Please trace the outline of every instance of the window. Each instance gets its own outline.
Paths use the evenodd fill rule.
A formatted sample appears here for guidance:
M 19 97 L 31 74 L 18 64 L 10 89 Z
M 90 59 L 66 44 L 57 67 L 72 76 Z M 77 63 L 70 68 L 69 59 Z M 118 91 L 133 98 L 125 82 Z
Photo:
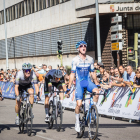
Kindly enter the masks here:
M 31 9 L 30 0 L 27 0 L 27 13 L 30 14 L 31 13 Z
M 56 0 L 56 5 L 60 4 L 59 3 L 59 0 Z
M 16 19 L 15 18 L 15 6 L 12 6 L 12 20 Z
M 17 19 L 17 5 L 15 5 L 15 19 Z
M 2 13 L 2 24 L 4 24 L 4 10 L 0 13 Z
M 0 12 L 0 26 L 2 23 L 2 12 Z
M 10 21 L 9 20 L 9 9 L 6 9 L 6 22 Z
M 8 8 L 9 10 L 9 21 L 13 20 L 12 19 L 12 7 Z
M 24 1 L 24 15 L 27 15 L 27 1 Z
M 51 6 L 54 6 L 55 5 L 54 0 L 51 0 Z
M 39 11 L 38 6 L 38 0 L 34 0 L 36 1 L 36 11 Z
M 22 18 L 24 15 L 24 2 L 22 2 L 21 4 L 21 8 Z
M 46 0 L 43 0 L 43 9 L 46 9 Z
M 46 0 L 46 6 L 47 8 L 50 7 L 50 0 Z

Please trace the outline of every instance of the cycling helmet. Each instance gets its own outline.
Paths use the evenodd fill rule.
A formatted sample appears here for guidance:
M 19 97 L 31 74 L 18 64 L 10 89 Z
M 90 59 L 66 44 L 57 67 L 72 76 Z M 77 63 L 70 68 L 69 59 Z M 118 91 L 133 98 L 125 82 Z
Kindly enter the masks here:
M 29 63 L 24 63 L 22 66 L 22 70 L 31 69 L 32 69 L 32 65 Z
M 76 50 L 81 44 L 83 44 L 87 46 L 87 43 L 84 41 L 80 41 L 76 44 L 75 48 L 76 46 Z
M 62 71 L 61 70 L 57 70 L 54 72 L 54 76 L 58 78 L 61 78 L 62 76 Z

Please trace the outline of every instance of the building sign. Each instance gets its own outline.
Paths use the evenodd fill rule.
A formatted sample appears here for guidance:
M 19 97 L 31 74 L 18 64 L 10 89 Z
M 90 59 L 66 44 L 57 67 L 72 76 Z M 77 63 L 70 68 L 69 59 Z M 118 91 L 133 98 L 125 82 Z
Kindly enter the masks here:
M 122 30 L 122 25 L 113 25 L 115 26 L 111 26 L 111 32 L 114 32 Z
M 115 13 L 124 12 L 140 12 L 140 3 L 121 3 L 119 4 L 99 4 L 99 13 L 110 13 L 117 12 Z
M 118 40 L 122 39 L 122 33 L 118 33 L 116 34 L 112 34 L 111 37 L 111 41 Z
M 118 16 L 111 18 L 111 23 L 123 22 L 122 21 L 122 16 Z
M 122 42 L 118 42 L 116 43 L 112 43 L 111 45 L 112 51 L 122 50 Z

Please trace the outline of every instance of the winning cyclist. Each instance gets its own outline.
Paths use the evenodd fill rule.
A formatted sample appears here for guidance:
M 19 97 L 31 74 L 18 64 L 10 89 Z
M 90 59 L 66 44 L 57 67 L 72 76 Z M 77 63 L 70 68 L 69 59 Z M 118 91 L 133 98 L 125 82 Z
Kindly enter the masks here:
M 80 132 L 79 116 L 79 112 L 81 105 L 82 107 L 82 102 L 84 90 L 84 88 L 87 88 L 87 92 L 88 91 L 92 93 L 93 92 L 97 92 L 95 93 L 99 94 L 99 91 L 96 85 L 98 84 L 96 74 L 94 71 L 94 59 L 87 55 L 86 56 L 87 44 L 85 41 L 81 41 L 76 44 L 76 48 L 79 52 L 79 55 L 74 58 L 72 62 L 72 69 L 70 77 L 70 80 L 68 88 L 66 92 L 69 94 L 70 89 L 76 73 L 76 90 L 75 94 L 77 103 L 75 110 L 76 123 L 75 124 L 75 130 L 78 132 Z M 99 95 L 95 95 L 93 99 L 94 105 L 96 105 L 98 100 Z M 90 79 L 90 75 L 91 75 L 94 81 L 94 84 Z
M 51 95 L 51 93 L 50 93 L 52 89 L 52 85 L 58 89 L 59 91 L 66 91 L 66 87 L 64 82 L 63 84 L 63 79 L 61 82 L 62 74 L 61 70 L 60 70 L 53 69 L 49 71 L 45 77 L 44 93 L 45 95 L 45 111 L 46 115 L 45 122 L 49 122 L 50 121 L 49 118 L 49 99 Z M 64 94 L 65 93 L 61 92 L 59 93 L 61 94 L 59 94 L 61 105 L 64 97 Z
M 24 63 L 22 66 L 22 70 L 17 73 L 15 83 L 15 88 L 16 102 L 15 111 L 17 114 L 15 122 L 16 125 L 19 125 L 19 114 L 18 114 L 19 112 L 21 100 L 20 97 L 21 93 L 23 93 L 25 91 L 29 93 L 30 95 L 29 100 L 31 104 L 31 106 L 33 106 L 34 98 L 34 92 L 32 83 L 33 84 L 34 84 L 37 95 L 38 93 L 38 87 L 37 78 L 34 72 L 35 71 L 31 71 L 32 67 L 33 66 L 29 63 Z

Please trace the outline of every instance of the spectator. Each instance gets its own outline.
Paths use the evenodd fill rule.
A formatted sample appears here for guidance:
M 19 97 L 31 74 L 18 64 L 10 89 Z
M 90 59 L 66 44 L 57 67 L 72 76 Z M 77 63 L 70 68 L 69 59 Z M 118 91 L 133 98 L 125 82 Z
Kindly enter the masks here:
M 138 66 L 137 69 L 138 72 L 140 72 L 140 66 Z
M 69 75 L 67 73 L 64 77 L 64 81 L 66 85 L 66 89 L 68 87 L 69 81 Z
M 4 71 L 2 67 L 1 69 L 1 73 L 4 73 Z
M 10 69 L 7 70 L 9 76 L 10 74 L 11 76 L 11 72 Z
M 130 83 L 130 81 L 134 82 L 135 72 L 133 72 L 133 70 L 132 66 L 127 66 L 127 81 L 129 81 Z
M 64 77 L 66 73 L 66 71 L 65 73 L 64 68 L 65 67 L 61 66 L 60 65 L 59 70 L 61 70 Z
M 119 67 L 120 76 L 121 78 L 119 80 L 120 82 L 127 81 L 127 72 L 125 70 L 124 66 L 122 65 L 120 66 Z
M 102 81 L 105 69 L 104 70 L 104 65 L 101 65 L 99 69 L 100 70 L 100 74 L 96 77 L 98 78 L 98 82 L 101 83 L 101 81 Z
M 140 86 L 140 72 L 138 70 L 134 73 L 136 74 L 133 87 L 135 88 L 139 88 Z
M 47 68 L 47 65 L 46 64 L 42 64 L 43 67 L 42 67 L 44 70 L 45 72 Z
M 118 69 L 117 66 L 114 70 L 114 77 L 120 78 L 120 74 Z
M 114 76 L 114 67 L 112 65 L 110 68 L 110 75 L 113 76 Z
M 49 70 L 52 70 L 52 66 L 50 64 L 48 67 Z

